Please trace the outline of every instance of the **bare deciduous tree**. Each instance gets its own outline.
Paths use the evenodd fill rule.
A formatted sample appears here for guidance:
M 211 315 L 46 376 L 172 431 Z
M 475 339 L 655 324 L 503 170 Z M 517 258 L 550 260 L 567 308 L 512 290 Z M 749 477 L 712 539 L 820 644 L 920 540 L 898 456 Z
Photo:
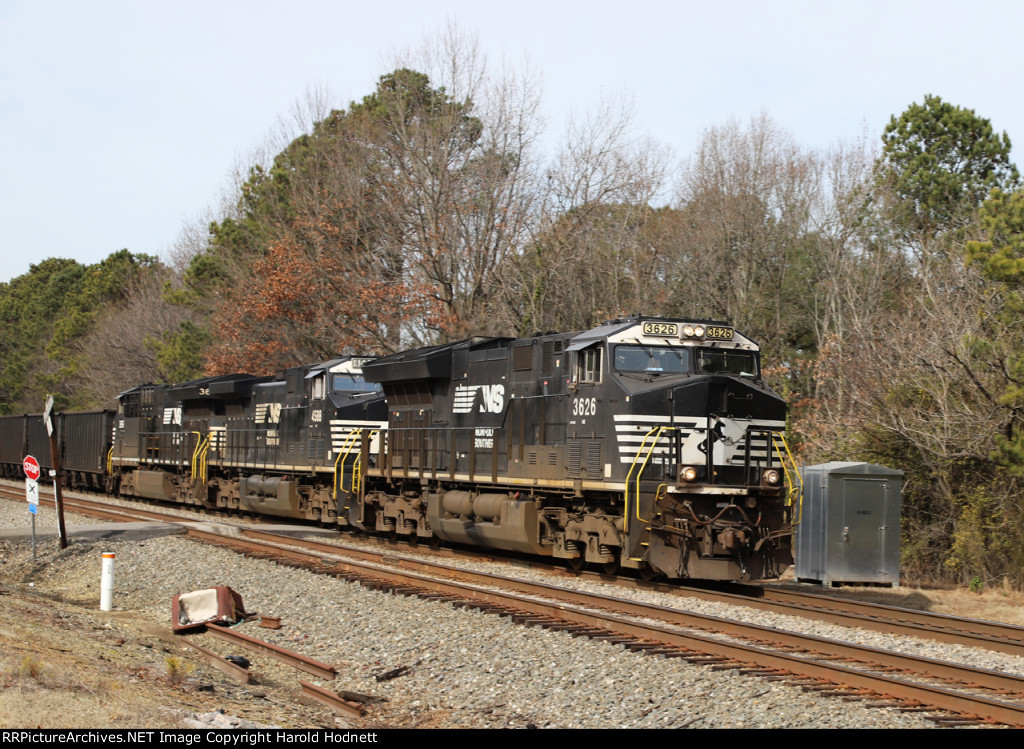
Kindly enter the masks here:
M 165 284 L 171 280 L 171 274 L 152 272 L 131 285 L 122 304 L 109 307 L 85 336 L 75 341 L 71 351 L 80 358 L 79 375 L 76 390 L 80 400 L 107 407 L 115 401 L 117 394 L 136 384 L 148 382 L 165 382 L 168 378 L 157 357 L 155 342 L 165 333 L 176 331 L 183 322 L 192 319 L 194 313 L 180 306 L 169 304 L 163 297 Z
M 593 325 L 606 319 L 631 312 L 656 311 L 664 301 L 659 283 L 658 248 L 653 240 L 660 213 L 651 206 L 663 191 L 670 151 L 652 140 L 636 135 L 631 105 L 626 99 L 607 100 L 586 117 L 572 120 L 548 174 L 533 233 L 523 250 L 505 269 L 508 325 L 522 333 L 544 330 L 569 330 Z
M 708 313 L 726 319 L 763 340 L 770 353 L 779 353 L 801 334 L 796 326 L 810 324 L 794 313 L 792 288 L 809 251 L 808 239 L 811 210 L 822 190 L 821 160 L 797 146 L 767 115 L 761 114 L 744 127 L 735 122 L 706 131 L 694 157 L 686 163 L 679 177 L 676 208 L 680 214 L 668 272 L 677 281 L 670 305 L 675 310 L 690 312 L 702 304 Z

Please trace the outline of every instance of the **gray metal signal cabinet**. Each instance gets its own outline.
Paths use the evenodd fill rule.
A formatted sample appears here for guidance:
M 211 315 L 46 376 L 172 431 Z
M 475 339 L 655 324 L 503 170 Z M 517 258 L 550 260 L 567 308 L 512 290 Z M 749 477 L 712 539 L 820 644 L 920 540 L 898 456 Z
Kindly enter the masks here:
M 850 583 L 899 585 L 900 551 L 900 519 L 903 472 L 872 463 L 831 462 L 803 468 L 802 514 L 795 530 L 795 577 L 799 580 L 819 582 L 826 585 Z

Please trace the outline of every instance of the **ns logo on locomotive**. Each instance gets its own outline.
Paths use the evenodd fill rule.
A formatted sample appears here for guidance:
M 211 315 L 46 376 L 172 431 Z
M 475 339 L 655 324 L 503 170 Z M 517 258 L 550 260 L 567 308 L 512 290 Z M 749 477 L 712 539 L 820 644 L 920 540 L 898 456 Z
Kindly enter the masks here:
M 590 562 L 609 571 L 623 567 L 671 578 L 739 579 L 777 576 L 791 561 L 792 463 L 783 440 L 786 403 L 761 380 L 758 345 L 726 324 L 636 317 L 611 321 L 587 331 L 520 338 L 477 338 L 370 359 L 344 358 L 287 370 L 280 379 L 234 375 L 202 379 L 176 386 L 141 385 L 120 395 L 117 411 L 61 414 L 59 424 L 68 484 L 101 486 L 119 494 L 330 523 L 348 530 L 391 534 L 413 540 L 471 545 L 562 559 L 577 569 Z M 0 470 L 13 477 L 37 436 L 36 416 L 0 417 Z

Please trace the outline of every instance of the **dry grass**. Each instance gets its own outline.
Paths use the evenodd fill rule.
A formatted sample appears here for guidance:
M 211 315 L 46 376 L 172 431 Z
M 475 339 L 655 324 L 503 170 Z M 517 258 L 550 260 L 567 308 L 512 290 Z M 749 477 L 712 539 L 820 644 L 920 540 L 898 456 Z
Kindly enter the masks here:
M 137 699 L 124 694 L 117 683 L 98 684 L 102 691 L 68 689 L 56 684 L 47 686 L 19 684 L 0 693 L 0 728 L 39 728 L 44 729 L 85 728 L 184 728 L 182 721 L 184 714 L 174 709 L 154 707 L 143 694 Z
M 115 653 L 127 645 L 116 638 L 96 637 L 95 625 L 56 611 L 56 606 L 44 600 L 27 600 L 15 594 L 0 595 L 0 728 L 135 728 L 150 727 L 181 728 L 185 713 L 174 709 L 175 697 L 165 692 L 155 695 L 151 684 L 146 684 L 147 669 L 134 667 L 135 648 L 129 645 L 125 651 Z

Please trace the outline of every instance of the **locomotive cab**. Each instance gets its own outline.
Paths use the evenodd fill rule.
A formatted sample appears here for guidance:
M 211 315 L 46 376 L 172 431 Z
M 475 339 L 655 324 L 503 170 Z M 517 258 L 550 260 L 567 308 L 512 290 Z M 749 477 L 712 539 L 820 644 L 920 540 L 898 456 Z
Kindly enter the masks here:
M 689 323 L 644 319 L 608 335 L 609 377 L 625 395 L 626 406 L 613 416 L 621 472 L 625 467 L 626 524 L 632 553 L 666 575 L 726 578 L 776 575 L 789 560 L 788 538 L 783 538 L 789 518 L 783 495 L 784 468 L 779 447 L 785 425 L 785 402 L 761 381 L 758 346 L 724 323 Z

